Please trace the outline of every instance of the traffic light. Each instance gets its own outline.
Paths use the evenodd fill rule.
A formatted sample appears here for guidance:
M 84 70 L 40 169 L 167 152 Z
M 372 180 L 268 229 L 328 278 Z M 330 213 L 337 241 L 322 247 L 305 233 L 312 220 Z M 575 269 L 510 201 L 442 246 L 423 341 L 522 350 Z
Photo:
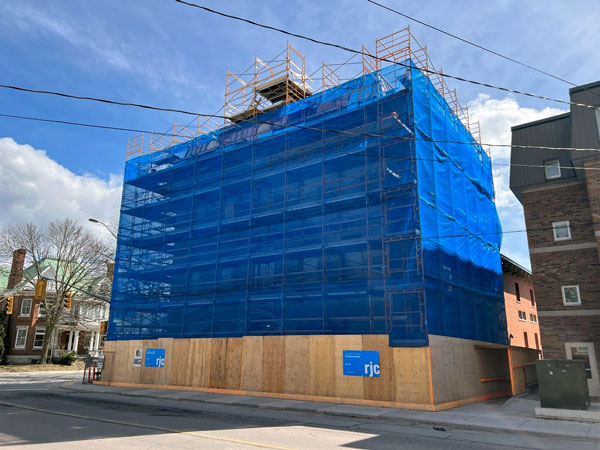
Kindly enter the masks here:
M 107 332 L 107 327 L 108 323 L 107 321 L 104 321 L 100 322 L 100 334 L 106 334 Z
M 37 300 L 44 300 L 46 296 L 46 288 L 47 280 L 42 278 L 39 278 L 36 283 L 34 299 Z
M 71 310 L 72 302 L 72 294 L 71 292 L 67 292 L 65 295 L 64 305 L 67 311 L 69 311 Z
M 7 300 L 7 314 L 12 314 L 13 312 L 13 308 L 14 298 L 13 296 L 9 296 Z

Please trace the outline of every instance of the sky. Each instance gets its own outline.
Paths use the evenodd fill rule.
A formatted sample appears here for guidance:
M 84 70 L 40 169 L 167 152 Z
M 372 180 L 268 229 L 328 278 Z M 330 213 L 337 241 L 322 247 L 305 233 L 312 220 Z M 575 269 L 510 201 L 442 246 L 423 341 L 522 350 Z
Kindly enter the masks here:
M 223 105 L 226 69 L 240 73 L 253 63 L 255 54 L 268 61 L 282 51 L 288 40 L 306 56 L 308 73 L 318 70 L 322 61 L 339 64 L 352 56 L 347 53 L 218 16 L 168 0 L 45 1 L 7 0 L 0 2 L 0 83 L 209 113 L 219 112 Z M 90 216 L 117 227 L 126 144 L 135 133 L 77 127 L 0 117 L 0 199 L 3 209 L 0 224 L 33 221 L 42 225 L 65 216 L 77 220 L 103 238 L 111 239 L 106 230 L 86 221 Z M 595 57 L 600 46 L 600 35 L 597 31 L 600 5 L 596 0 L 525 2 L 519 0 L 494 2 L 427 0 L 419 2 L 379 0 L 390 7 L 579 85 L 600 79 L 600 58 Z M 410 25 L 413 33 L 427 48 L 435 67 L 459 76 L 566 100 L 570 85 L 485 52 L 362 0 L 246 1 L 212 2 L 197 0 L 199 4 L 298 33 L 355 48 L 365 45 L 373 51 L 376 39 Z M 173 122 L 188 123 L 189 117 L 172 113 L 156 112 L 0 89 L 0 113 L 150 130 L 166 131 Z M 480 120 L 483 143 L 510 144 L 510 126 L 565 112 L 569 106 L 450 80 L 447 85 L 457 90 L 460 103 L 469 106 L 472 120 Z M 525 230 L 521 205 L 508 188 L 510 150 L 496 147 L 492 152 L 497 205 L 504 231 Z M 526 233 L 518 232 L 505 234 L 501 251 L 524 266 L 530 267 Z

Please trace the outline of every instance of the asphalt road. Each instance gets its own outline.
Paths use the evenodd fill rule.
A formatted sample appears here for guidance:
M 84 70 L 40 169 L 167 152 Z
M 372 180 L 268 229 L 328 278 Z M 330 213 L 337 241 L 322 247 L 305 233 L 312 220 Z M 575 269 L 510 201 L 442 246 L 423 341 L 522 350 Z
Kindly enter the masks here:
M 405 424 L 377 419 L 360 419 L 287 411 L 276 411 L 224 405 L 198 404 L 192 410 L 183 402 L 127 397 L 105 394 L 83 394 L 70 392 L 59 388 L 63 383 L 81 382 L 81 373 L 72 373 L 0 374 L 0 446 L 7 448 L 81 449 L 86 448 L 119 449 L 191 448 L 212 449 L 240 449 L 261 448 L 284 449 L 457 449 L 507 449 L 524 448 L 547 449 L 600 449 L 600 442 L 565 440 L 520 434 L 496 433 L 457 429 L 435 430 L 429 425 Z

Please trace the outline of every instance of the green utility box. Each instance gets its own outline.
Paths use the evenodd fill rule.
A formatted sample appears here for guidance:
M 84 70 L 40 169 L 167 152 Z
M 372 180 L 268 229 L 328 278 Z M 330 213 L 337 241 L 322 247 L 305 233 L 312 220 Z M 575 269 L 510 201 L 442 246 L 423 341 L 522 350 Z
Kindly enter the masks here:
M 587 410 L 590 404 L 590 400 L 584 361 L 576 360 L 537 360 L 536 366 L 541 406 L 549 408 L 574 409 Z

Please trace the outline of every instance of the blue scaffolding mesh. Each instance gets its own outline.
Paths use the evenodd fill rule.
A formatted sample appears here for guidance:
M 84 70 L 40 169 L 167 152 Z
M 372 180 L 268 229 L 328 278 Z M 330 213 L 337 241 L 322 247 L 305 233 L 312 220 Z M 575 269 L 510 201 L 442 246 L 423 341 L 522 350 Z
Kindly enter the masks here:
M 421 71 L 394 65 L 207 135 L 126 162 L 108 340 L 168 337 L 231 337 L 249 335 L 312 334 L 388 334 L 392 346 L 423 346 L 431 334 L 507 343 L 500 257 L 500 228 L 494 200 L 490 160 Z

